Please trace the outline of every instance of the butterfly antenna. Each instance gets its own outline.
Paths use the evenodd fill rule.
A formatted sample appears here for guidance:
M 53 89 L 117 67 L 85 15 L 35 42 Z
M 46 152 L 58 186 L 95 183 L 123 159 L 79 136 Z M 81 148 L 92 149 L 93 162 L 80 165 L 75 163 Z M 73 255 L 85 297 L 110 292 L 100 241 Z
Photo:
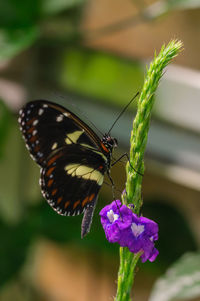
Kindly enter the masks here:
M 139 93 L 138 91 L 130 101 L 124 108 L 120 113 L 112 125 L 109 131 L 108 132 L 109 135 L 111 131 L 116 123 L 122 115 L 126 110 L 128 107 L 132 102 L 139 94 Z

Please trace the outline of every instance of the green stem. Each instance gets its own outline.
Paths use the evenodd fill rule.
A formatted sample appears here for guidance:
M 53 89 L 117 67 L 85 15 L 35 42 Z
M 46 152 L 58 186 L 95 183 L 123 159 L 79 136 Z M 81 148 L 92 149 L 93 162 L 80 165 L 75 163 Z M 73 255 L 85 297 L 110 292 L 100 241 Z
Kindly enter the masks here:
M 141 253 L 134 254 L 130 252 L 127 248 L 124 248 L 120 247 L 120 266 L 118 274 L 118 285 L 117 294 L 115 300 L 116 301 L 129 301 L 131 300 L 130 296 L 131 290 L 134 280 L 134 270 L 139 258 L 140 258 L 141 254 Z
M 131 166 L 127 162 L 126 170 L 127 174 L 126 189 L 126 193 L 122 197 L 123 204 L 127 204 L 134 203 L 134 212 L 139 215 L 142 204 L 141 190 L 142 182 L 142 175 L 144 172 L 144 154 L 147 142 L 149 128 L 152 109 L 154 102 L 154 94 L 158 86 L 160 80 L 163 74 L 164 69 L 174 57 L 176 57 L 182 49 L 182 42 L 180 41 L 172 40 L 167 46 L 163 46 L 159 54 L 154 59 L 150 65 L 144 82 L 143 88 L 138 101 L 138 107 L 136 116 L 133 122 L 133 128 L 130 141 L 131 146 L 130 149 L 130 160 Z M 130 296 L 135 274 L 135 267 L 142 253 L 133 254 L 126 248 L 120 248 L 120 265 L 118 275 L 118 286 L 115 301 L 132 301 Z M 133 170 L 139 171 L 137 173 Z

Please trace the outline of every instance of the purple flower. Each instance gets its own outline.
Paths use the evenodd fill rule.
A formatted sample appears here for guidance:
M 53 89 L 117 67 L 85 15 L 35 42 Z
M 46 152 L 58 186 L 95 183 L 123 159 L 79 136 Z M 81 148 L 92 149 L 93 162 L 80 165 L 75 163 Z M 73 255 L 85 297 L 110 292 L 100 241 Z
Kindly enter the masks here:
M 154 241 L 158 239 L 158 224 L 153 221 L 147 218 L 143 217 L 138 217 L 136 214 L 132 213 L 132 221 L 131 225 L 126 231 L 126 233 L 124 230 L 124 234 L 127 240 L 127 246 L 131 252 L 135 253 L 142 252 L 141 258 L 142 262 L 143 262 L 147 261 L 145 260 L 154 261 L 158 254 L 158 250 L 154 247 Z
M 100 213 L 102 226 L 103 226 L 107 240 L 112 243 L 117 242 L 123 247 L 128 247 L 131 252 L 136 253 L 141 252 L 141 259 L 144 263 L 146 260 L 153 261 L 155 260 L 158 254 L 158 250 L 154 246 L 154 241 L 158 239 L 158 225 L 153 221 L 147 218 L 143 217 L 139 217 L 135 214 L 127 206 L 123 205 L 121 207 L 121 201 L 117 200 L 111 203 L 103 208 Z
M 130 227 L 132 220 L 132 212 L 129 208 L 124 205 L 121 206 L 121 204 L 120 200 L 115 200 L 117 201 L 113 201 L 110 205 L 105 206 L 100 212 L 102 226 L 103 226 L 107 240 L 112 243 L 116 242 L 120 243 L 121 246 L 123 246 L 123 232 L 121 232 L 129 227 Z

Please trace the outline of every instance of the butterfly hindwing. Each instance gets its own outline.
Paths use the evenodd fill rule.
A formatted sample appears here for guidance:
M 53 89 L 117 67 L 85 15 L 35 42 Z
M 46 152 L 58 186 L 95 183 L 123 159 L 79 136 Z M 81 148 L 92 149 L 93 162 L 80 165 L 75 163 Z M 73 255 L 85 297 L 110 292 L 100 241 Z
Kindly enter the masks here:
M 45 166 L 47 157 L 60 148 L 71 144 L 82 143 L 91 148 L 99 148 L 99 140 L 95 133 L 83 122 L 75 115 L 61 106 L 47 101 L 37 100 L 39 101 L 28 102 L 20 112 L 19 121 L 22 132 L 26 142 L 26 145 L 35 161 L 41 166 Z
M 103 182 L 105 170 L 106 170 L 105 161 L 100 152 L 95 152 L 80 145 L 70 144 L 68 147 L 58 151 L 48 158 L 46 165 L 46 167 L 42 168 L 41 175 L 41 186 L 44 196 L 55 211 L 62 215 L 75 215 L 80 214 L 88 207 L 94 206 L 99 190 Z

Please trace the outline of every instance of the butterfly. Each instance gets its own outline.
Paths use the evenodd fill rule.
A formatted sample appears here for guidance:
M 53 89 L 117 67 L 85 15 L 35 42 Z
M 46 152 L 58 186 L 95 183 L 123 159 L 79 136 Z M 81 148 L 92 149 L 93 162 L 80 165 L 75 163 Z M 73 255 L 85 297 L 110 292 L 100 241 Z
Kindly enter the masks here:
M 84 213 L 81 229 L 81 236 L 83 237 L 90 231 L 93 215 L 97 201 L 99 191 L 103 183 L 105 173 L 112 180 L 110 176 L 110 171 L 113 147 L 117 147 L 117 140 L 110 136 L 109 132 L 101 138 L 84 122 L 80 118 L 70 111 L 62 106 L 46 100 L 37 100 L 27 103 L 19 112 L 19 122 L 21 131 L 31 156 L 40 167 L 41 171 L 40 183 L 42 194 L 49 204 L 58 214 L 66 216 L 72 216 Z

